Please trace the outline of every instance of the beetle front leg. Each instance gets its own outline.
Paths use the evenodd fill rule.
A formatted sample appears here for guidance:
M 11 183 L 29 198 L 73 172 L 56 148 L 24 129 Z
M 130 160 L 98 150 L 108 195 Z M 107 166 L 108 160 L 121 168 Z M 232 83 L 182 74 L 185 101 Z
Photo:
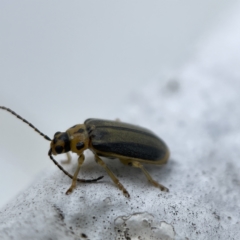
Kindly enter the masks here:
M 65 160 L 61 160 L 61 164 L 70 164 L 71 162 L 71 156 L 69 152 L 67 152 L 66 155 L 67 155 L 67 159 Z
M 79 173 L 81 167 L 83 163 L 85 158 L 83 154 L 79 156 L 78 161 L 78 166 L 74 174 L 71 186 L 70 187 L 67 191 L 66 193 L 67 195 L 71 193 L 76 186 L 77 181 L 77 177 Z
M 120 182 L 116 176 L 114 174 L 108 167 L 105 163 L 99 156 L 95 154 L 95 158 L 96 162 L 100 165 L 105 169 L 112 180 L 118 187 L 119 189 L 123 191 L 124 196 L 129 198 L 130 196 L 130 195 L 124 187 Z
M 145 168 L 144 168 L 142 164 L 136 161 L 129 161 L 128 165 L 130 165 L 137 168 L 140 168 L 143 172 L 150 183 L 156 187 L 160 188 L 161 192 L 162 191 L 168 192 L 170 190 L 164 186 L 160 184 L 154 180 L 152 178 Z

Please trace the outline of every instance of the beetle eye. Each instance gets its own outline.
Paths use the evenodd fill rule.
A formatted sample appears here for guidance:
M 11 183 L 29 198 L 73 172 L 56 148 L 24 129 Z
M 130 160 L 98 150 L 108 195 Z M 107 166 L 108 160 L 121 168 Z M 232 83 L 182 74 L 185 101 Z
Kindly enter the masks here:
M 58 154 L 62 153 L 63 149 L 63 147 L 61 146 L 56 146 L 55 149 L 56 153 Z

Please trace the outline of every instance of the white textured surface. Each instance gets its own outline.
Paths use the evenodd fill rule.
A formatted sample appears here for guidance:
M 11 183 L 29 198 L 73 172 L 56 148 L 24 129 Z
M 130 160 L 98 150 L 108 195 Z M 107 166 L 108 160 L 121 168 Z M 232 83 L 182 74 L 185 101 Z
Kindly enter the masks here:
M 85 234 L 90 239 L 138 239 L 158 239 L 172 239 L 175 233 L 175 239 L 240 239 L 240 132 L 240 75 L 239 66 L 240 58 L 239 15 L 236 11 L 231 20 L 200 47 L 199 53 L 194 60 L 177 73 L 161 76 L 151 83 L 147 83 L 144 90 L 133 93 L 126 111 L 126 120 L 152 129 L 167 142 L 172 154 L 169 162 L 165 167 L 147 166 L 148 170 L 155 179 L 169 188 L 170 193 L 163 193 L 148 184 L 143 174 L 137 169 L 123 166 L 116 160 L 105 160 L 132 196 L 128 201 L 112 183 L 103 170 L 92 161 L 86 162 L 81 172 L 81 177 L 86 178 L 104 175 L 106 177 L 98 184 L 80 184 L 70 197 L 64 194 L 71 181 L 57 170 L 49 172 L 0 211 L 0 239 L 84 239 Z M 87 158 L 92 160 L 92 156 L 87 153 Z

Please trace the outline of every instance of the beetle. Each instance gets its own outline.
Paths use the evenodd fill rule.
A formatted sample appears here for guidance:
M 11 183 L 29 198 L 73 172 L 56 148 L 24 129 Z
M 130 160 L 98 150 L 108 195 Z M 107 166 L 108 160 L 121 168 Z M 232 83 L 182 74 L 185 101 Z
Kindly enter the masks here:
M 151 131 L 142 127 L 118 121 L 114 121 L 89 118 L 82 124 L 75 125 L 64 132 L 56 132 L 52 140 L 46 135 L 41 132 L 30 123 L 8 108 L 0 106 L 1 109 L 8 111 L 27 124 L 47 140 L 51 141 L 48 153 L 51 160 L 68 176 L 72 179 L 72 184 L 66 192 L 66 194 L 70 194 L 76 187 L 77 181 L 84 182 L 92 182 L 97 181 L 102 178 L 102 176 L 96 179 L 89 180 L 79 179 L 77 177 L 85 158 L 84 153 L 85 149 L 90 149 L 93 153 L 97 163 L 104 168 L 112 180 L 127 198 L 131 196 L 114 174 L 100 157 L 104 157 L 113 159 L 118 158 L 123 164 L 141 169 L 150 183 L 162 191 L 170 191 L 166 187 L 155 181 L 144 167 L 143 164 L 163 165 L 169 160 L 170 152 L 165 142 Z M 70 150 L 78 155 L 78 165 L 73 176 L 63 169 L 54 159 L 52 155 L 56 155 L 64 153 L 68 154 L 68 162 L 72 161 L 69 154 Z

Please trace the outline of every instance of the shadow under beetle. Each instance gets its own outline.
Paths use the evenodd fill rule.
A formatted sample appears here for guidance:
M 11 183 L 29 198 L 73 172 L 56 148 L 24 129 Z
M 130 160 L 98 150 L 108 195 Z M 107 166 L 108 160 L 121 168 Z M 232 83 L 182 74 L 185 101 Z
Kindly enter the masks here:
M 94 182 L 100 180 L 102 176 L 98 178 L 90 180 L 81 179 L 77 178 L 81 167 L 84 161 L 84 150 L 89 149 L 93 152 L 96 162 L 105 169 L 112 180 L 123 193 L 126 197 L 130 197 L 130 195 L 114 174 L 100 157 L 114 158 L 118 158 L 123 164 L 141 169 L 151 184 L 163 191 L 168 191 L 168 189 L 154 180 L 143 166 L 142 164 L 146 164 L 163 165 L 168 161 L 170 154 L 168 147 L 164 142 L 151 131 L 141 127 L 130 124 L 117 121 L 113 121 L 97 119 L 88 119 L 82 124 L 75 125 L 64 132 L 55 132 L 53 140 L 52 140 L 23 118 L 10 109 L 2 106 L 0 108 L 9 112 L 27 124 L 47 140 L 51 142 L 48 154 L 52 161 L 68 176 L 72 179 L 72 184 L 65 194 L 70 194 L 76 186 L 77 181 L 82 182 Z M 52 155 L 67 153 L 68 160 L 65 162 L 70 164 L 71 158 L 69 152 L 71 151 L 78 154 L 78 165 L 73 176 L 63 169 L 61 165 L 58 164 Z

